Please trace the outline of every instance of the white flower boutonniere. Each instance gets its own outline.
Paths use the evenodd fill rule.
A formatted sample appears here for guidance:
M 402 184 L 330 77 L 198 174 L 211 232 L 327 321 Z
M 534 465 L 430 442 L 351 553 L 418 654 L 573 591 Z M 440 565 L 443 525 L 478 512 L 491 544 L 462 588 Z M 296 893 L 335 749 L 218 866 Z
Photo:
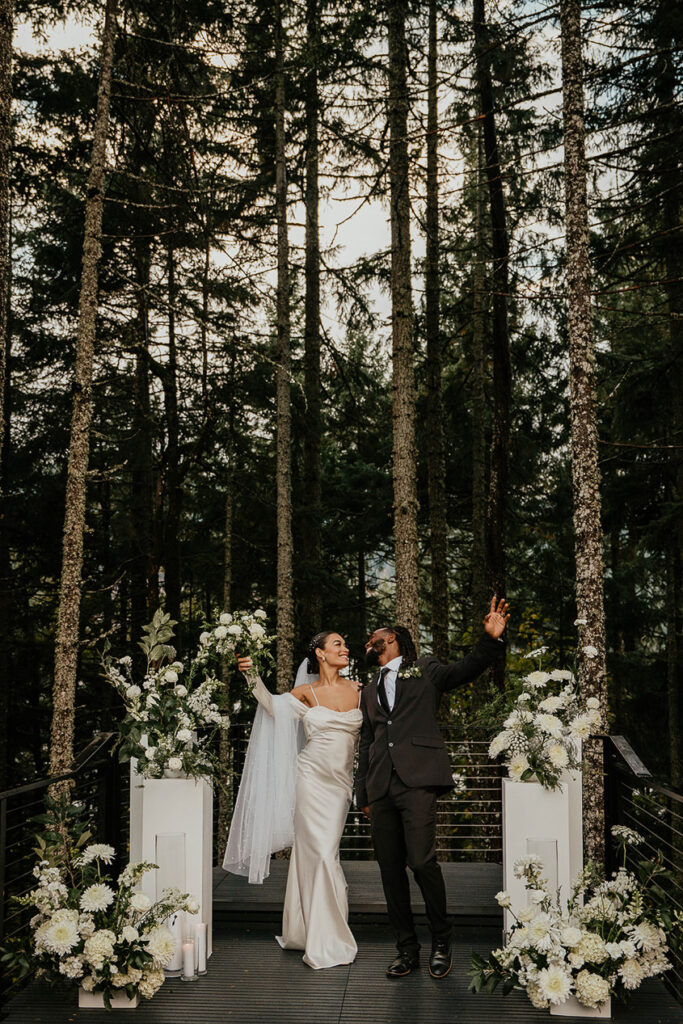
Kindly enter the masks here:
M 400 667 L 398 674 L 398 679 L 403 679 L 420 677 L 423 674 L 422 669 L 418 664 L 414 663 L 405 667 Z

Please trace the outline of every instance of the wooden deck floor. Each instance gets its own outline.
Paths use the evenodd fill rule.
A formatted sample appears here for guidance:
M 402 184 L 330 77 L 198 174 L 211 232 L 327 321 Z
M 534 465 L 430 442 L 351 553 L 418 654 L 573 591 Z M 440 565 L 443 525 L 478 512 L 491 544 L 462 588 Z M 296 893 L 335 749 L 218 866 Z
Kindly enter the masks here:
M 271 863 L 271 873 L 262 885 L 250 885 L 245 878 L 226 873 L 220 868 L 214 869 L 214 921 L 223 924 L 233 923 L 247 916 L 265 920 L 276 920 L 281 913 L 289 861 L 274 859 Z M 449 914 L 455 917 L 485 924 L 502 924 L 502 914 L 495 900 L 495 893 L 502 888 L 502 868 L 498 864 L 442 862 L 447 892 Z M 350 920 L 385 920 L 386 910 L 378 865 L 373 861 L 343 861 L 343 867 L 349 889 Z M 414 909 L 418 917 L 425 912 L 421 895 L 411 876 L 411 888 Z
M 207 975 L 191 985 L 170 979 L 152 1001 L 143 1001 L 134 1014 L 138 1024 L 301 1024 L 504 1024 L 549 1024 L 547 1011 L 535 1011 L 521 992 L 504 998 L 498 993 L 473 995 L 467 991 L 467 973 L 471 949 L 486 953 L 499 939 L 499 930 L 466 928 L 457 932 L 454 947 L 454 970 L 442 982 L 431 979 L 425 966 L 405 979 L 388 980 L 383 972 L 394 951 L 386 927 L 365 924 L 355 931 L 360 951 L 354 965 L 316 972 L 305 966 L 296 951 L 282 951 L 266 928 L 226 928 L 215 934 L 215 944 Z M 75 992 L 58 993 L 33 983 L 9 1005 L 6 1024 L 103 1024 L 104 1011 L 77 1011 Z M 660 984 L 648 983 L 635 993 L 629 1008 L 615 1007 L 613 1019 L 624 1024 L 683 1024 L 683 1010 Z M 569 1024 L 579 1018 L 564 1018 Z

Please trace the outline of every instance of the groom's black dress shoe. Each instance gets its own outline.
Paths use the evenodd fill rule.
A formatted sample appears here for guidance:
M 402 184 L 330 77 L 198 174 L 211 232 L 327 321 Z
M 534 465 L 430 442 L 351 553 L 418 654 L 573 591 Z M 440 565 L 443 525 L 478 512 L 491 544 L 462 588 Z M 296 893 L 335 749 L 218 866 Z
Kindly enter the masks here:
M 419 967 L 419 955 L 406 952 L 400 952 L 396 958 L 389 966 L 386 971 L 387 977 L 403 977 Z
M 449 974 L 452 966 L 452 960 L 450 944 L 447 942 L 434 942 L 429 962 L 429 971 L 431 976 L 438 979 L 442 978 Z

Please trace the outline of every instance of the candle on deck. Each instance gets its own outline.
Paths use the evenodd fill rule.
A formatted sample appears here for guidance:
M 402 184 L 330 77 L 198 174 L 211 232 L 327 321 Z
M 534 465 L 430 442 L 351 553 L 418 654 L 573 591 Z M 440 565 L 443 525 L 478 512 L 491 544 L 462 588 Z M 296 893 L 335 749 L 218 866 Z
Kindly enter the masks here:
M 191 939 L 184 942 L 182 948 L 182 953 L 183 971 L 182 978 L 185 980 L 193 980 L 195 976 L 195 942 Z
M 195 934 L 194 938 L 196 949 L 196 959 L 199 974 L 205 974 L 207 970 L 207 923 L 197 923 L 194 928 Z

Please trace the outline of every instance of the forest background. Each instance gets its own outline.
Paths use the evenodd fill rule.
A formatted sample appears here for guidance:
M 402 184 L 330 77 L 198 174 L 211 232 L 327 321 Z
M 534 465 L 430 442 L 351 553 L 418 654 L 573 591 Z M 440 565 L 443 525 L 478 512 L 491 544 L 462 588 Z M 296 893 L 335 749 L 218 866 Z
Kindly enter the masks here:
M 9 177 L 2 197 L 10 250 L 1 270 L 6 315 L 0 503 L 0 789 L 48 772 L 70 433 L 80 397 L 77 358 L 84 224 L 102 73 L 101 38 L 109 26 L 112 52 L 93 377 L 75 699 L 76 749 L 119 716 L 115 695 L 101 679 L 100 652 L 107 636 L 116 654 L 132 653 L 143 626 L 161 603 L 178 620 L 180 657 L 188 657 L 205 622 L 224 608 L 264 607 L 279 628 L 278 677 L 282 689 L 316 630 L 333 627 L 347 636 L 357 672 L 367 631 L 394 620 L 396 562 L 409 553 L 416 577 L 398 565 L 406 617 L 426 650 L 457 659 L 476 638 L 492 591 L 504 592 L 512 608 L 508 663 L 543 643 L 555 667 L 572 667 L 577 649 L 571 450 L 559 4 L 538 2 L 450 3 L 261 0 L 77 3 L 2 3 L 3 46 L 0 72 L 12 86 Z M 610 731 L 627 735 L 650 767 L 680 785 L 683 419 L 681 173 L 683 10 L 672 0 L 603 1 L 583 7 L 583 64 L 598 447 L 601 493 Z M 414 401 L 415 445 L 396 448 L 397 404 Z M 406 540 L 395 523 L 404 497 L 416 531 Z M 396 207 L 396 166 L 406 190 Z M 403 165 L 390 146 L 403 137 Z M 480 704 L 485 681 L 468 696 Z

